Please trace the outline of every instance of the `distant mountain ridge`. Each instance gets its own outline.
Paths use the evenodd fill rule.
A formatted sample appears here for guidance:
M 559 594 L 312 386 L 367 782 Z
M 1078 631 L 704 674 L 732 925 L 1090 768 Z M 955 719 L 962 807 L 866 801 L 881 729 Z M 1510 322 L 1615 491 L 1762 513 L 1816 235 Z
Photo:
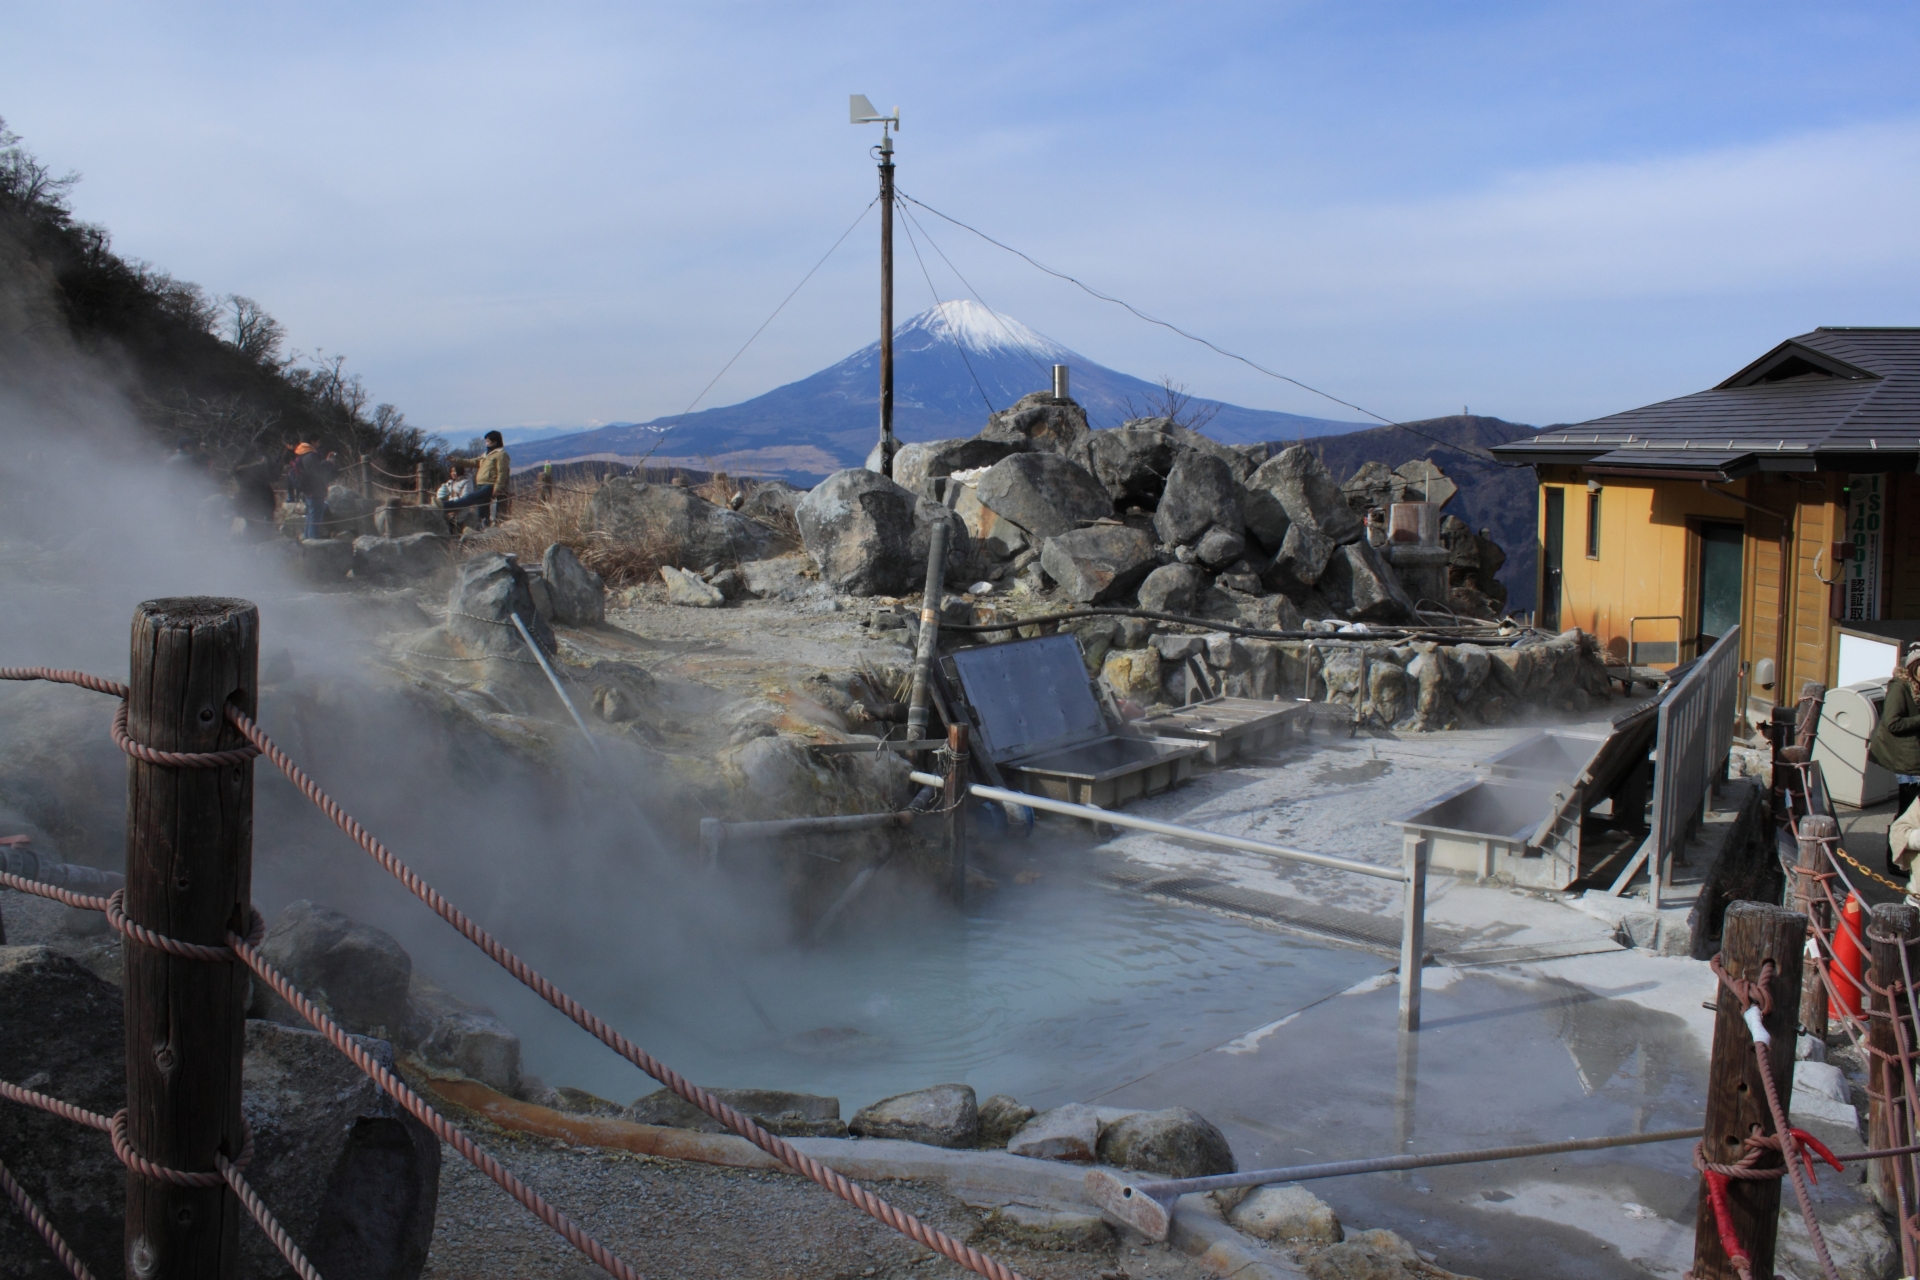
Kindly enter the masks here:
M 534 439 L 513 450 L 516 465 L 594 458 L 631 462 L 651 451 L 656 462 L 781 476 L 807 486 L 835 470 L 862 464 L 878 434 L 878 341 L 830 367 L 741 403 L 643 423 L 618 423 L 578 433 Z M 1100 365 L 1009 317 L 967 300 L 943 303 L 906 320 L 895 331 L 895 431 L 906 442 L 972 435 L 982 428 L 990 412 L 1008 407 L 1025 394 L 1050 389 L 1053 363 L 1069 366 L 1072 397 L 1086 409 L 1091 426 L 1108 428 L 1145 411 L 1149 398 L 1163 395 L 1158 385 Z M 1195 408 L 1218 407 L 1204 432 L 1227 444 L 1321 437 L 1368 429 L 1361 423 L 1253 409 L 1194 397 Z

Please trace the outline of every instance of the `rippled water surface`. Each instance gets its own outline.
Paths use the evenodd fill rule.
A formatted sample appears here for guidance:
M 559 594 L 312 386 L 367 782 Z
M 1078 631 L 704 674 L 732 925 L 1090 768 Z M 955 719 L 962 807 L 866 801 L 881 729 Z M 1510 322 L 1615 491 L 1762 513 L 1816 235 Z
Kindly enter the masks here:
M 638 975 L 631 987 L 595 1000 L 597 1011 L 691 1078 L 708 1085 L 772 1087 L 840 1096 L 844 1113 L 875 1098 L 940 1082 L 969 1082 L 982 1097 L 1005 1091 L 1037 1105 L 1088 1098 L 1176 1060 L 1202 1052 L 1384 970 L 1389 962 L 1369 953 L 1323 946 L 1193 909 L 1156 902 L 1054 869 L 1037 882 L 977 895 L 965 914 L 933 907 L 883 925 L 869 919 L 822 945 Z M 528 1046 L 528 1066 L 551 1083 L 576 1085 L 624 1103 L 652 1085 L 583 1035 L 556 1035 Z

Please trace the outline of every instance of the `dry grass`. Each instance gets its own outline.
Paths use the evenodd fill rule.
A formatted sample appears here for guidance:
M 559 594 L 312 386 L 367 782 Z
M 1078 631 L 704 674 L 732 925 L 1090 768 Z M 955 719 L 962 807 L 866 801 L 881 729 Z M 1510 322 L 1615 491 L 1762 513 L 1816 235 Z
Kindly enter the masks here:
M 514 498 L 511 517 L 467 541 L 469 546 L 480 550 L 515 554 L 523 564 L 538 565 L 547 547 L 556 543 L 569 547 L 587 568 L 599 574 L 610 589 L 656 581 L 661 565 L 680 563 L 679 548 L 664 531 L 644 531 L 639 538 L 619 539 L 588 527 L 590 501 L 597 487 L 556 487 L 545 500 L 531 487 Z M 774 532 L 782 549 L 799 546 L 799 528 L 789 512 L 776 521 L 758 521 Z M 733 490 L 725 475 L 719 475 L 690 491 L 725 508 Z

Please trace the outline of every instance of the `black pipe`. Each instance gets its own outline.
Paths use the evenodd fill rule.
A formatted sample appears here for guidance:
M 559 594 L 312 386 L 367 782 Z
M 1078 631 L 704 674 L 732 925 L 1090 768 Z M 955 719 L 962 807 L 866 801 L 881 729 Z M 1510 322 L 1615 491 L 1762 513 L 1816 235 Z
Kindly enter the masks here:
M 1135 617 L 1167 622 L 1203 630 L 1261 639 L 1360 642 L 1372 640 L 1430 640 L 1443 643 L 1473 643 L 1511 646 L 1523 636 L 1479 638 L 1469 635 L 1446 635 L 1433 628 L 1414 629 L 1402 627 L 1371 629 L 1363 636 L 1324 632 L 1268 630 L 1239 627 L 1215 621 L 1140 609 L 1101 607 L 1091 607 L 1034 616 L 996 624 L 941 624 L 944 631 L 974 634 L 1016 630 L 1020 627 L 1085 617 Z

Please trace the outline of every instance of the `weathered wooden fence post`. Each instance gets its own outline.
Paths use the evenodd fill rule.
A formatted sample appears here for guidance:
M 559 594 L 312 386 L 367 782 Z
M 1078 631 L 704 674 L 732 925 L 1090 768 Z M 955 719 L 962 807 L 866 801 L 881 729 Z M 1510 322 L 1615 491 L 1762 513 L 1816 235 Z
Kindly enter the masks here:
M 948 732 L 948 747 L 951 758 L 950 768 L 946 775 L 943 799 L 948 839 L 951 875 L 950 892 L 956 902 L 965 901 L 968 853 L 966 808 L 970 737 L 970 726 L 964 723 L 950 725 Z
M 1829 871 L 1828 859 L 1820 839 L 1838 837 L 1837 820 L 1827 815 L 1808 815 L 1799 821 L 1797 829 L 1798 859 L 1796 869 L 1795 897 L 1798 908 L 1818 930 L 1817 936 L 1830 939 L 1835 925 L 1829 902 L 1815 877 Z M 1807 964 L 1805 968 L 1798 1013 L 1798 1025 L 1809 1035 L 1823 1040 L 1828 1030 L 1828 996 L 1817 965 Z M 1831 961 L 1831 950 L 1823 952 L 1821 959 Z
M 415 506 L 426 506 L 428 502 L 423 463 L 415 463 L 413 479 L 414 483 Z
M 1771 1039 L 1770 1062 L 1783 1106 L 1790 1105 L 1807 917 L 1783 907 L 1744 901 L 1731 904 L 1725 914 L 1721 962 L 1729 977 L 1757 981 L 1763 962 L 1770 959 L 1776 967 L 1769 986 L 1771 1008 L 1762 1021 Z M 1750 1034 L 1735 996 L 1722 983 L 1718 990 L 1703 1140 L 1706 1160 L 1718 1164 L 1734 1164 L 1744 1155 L 1744 1139 L 1756 1128 L 1766 1135 L 1776 1132 Z M 1749 1253 L 1754 1276 L 1772 1277 L 1782 1188 L 1781 1180 L 1732 1180 L 1726 1194 L 1735 1235 Z M 1710 1199 L 1703 1184 L 1697 1211 L 1693 1280 L 1736 1280 L 1738 1274 L 1722 1245 Z
M 129 940 L 123 942 L 129 1139 L 134 1150 L 157 1165 L 186 1172 L 214 1172 L 216 1150 L 234 1158 L 242 1151 L 241 1072 L 248 971 L 240 964 L 183 959 Z M 129 759 L 125 913 L 131 921 L 175 941 L 224 946 L 229 929 L 246 930 L 250 900 L 253 771 L 250 763 L 214 768 L 170 767 Z M 134 742 L 160 751 L 204 753 L 246 745 L 224 714 L 229 704 L 255 716 L 259 621 L 257 607 L 241 600 L 197 597 L 147 601 L 137 608 L 132 627 L 128 732 Z M 199 1280 L 237 1275 L 241 1207 L 224 1186 L 182 1187 L 128 1171 L 125 1268 L 131 1280 Z
M 1408 834 L 1403 839 L 1403 867 L 1405 876 L 1399 984 L 1398 1029 L 1402 1032 L 1414 1032 L 1419 1030 L 1422 987 L 1422 971 L 1426 951 L 1424 938 L 1425 920 L 1426 879 L 1429 860 L 1429 840 Z
M 1897 1061 L 1898 1043 L 1894 1020 L 1909 1018 L 1909 1000 L 1901 993 L 1890 998 L 1875 991 L 1874 987 L 1903 992 L 1905 979 L 1901 951 L 1906 950 L 1906 964 L 1920 974 L 1920 911 L 1903 903 L 1875 905 L 1871 910 L 1868 938 L 1871 959 L 1870 984 L 1866 993 L 1869 1054 L 1869 1148 L 1885 1150 L 1904 1146 L 1911 1142 L 1912 1118 L 1908 1113 L 1906 1093 L 1898 1071 L 1889 1068 L 1889 1057 Z M 1899 1188 L 1902 1179 L 1896 1178 L 1896 1164 L 1913 1165 L 1905 1156 L 1871 1161 L 1870 1179 L 1873 1195 L 1885 1209 L 1899 1216 L 1902 1212 Z

